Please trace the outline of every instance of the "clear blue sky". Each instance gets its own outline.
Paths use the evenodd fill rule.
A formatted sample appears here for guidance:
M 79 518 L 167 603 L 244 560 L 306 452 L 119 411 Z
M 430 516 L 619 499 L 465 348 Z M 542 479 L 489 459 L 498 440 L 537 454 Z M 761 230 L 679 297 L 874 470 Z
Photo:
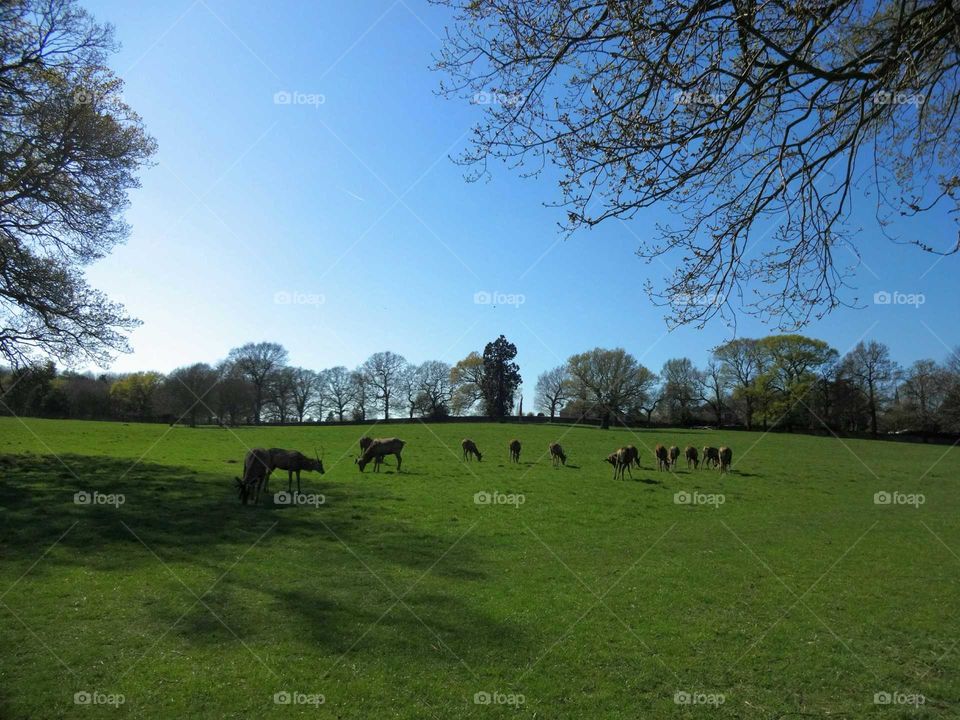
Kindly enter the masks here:
M 214 362 L 245 341 L 274 340 L 288 347 L 292 363 L 317 369 L 338 365 L 355 366 L 376 351 L 390 349 L 415 362 L 438 358 L 452 363 L 503 333 L 517 345 L 525 386 L 525 407 L 531 409 L 536 375 L 576 352 L 598 346 L 623 346 L 656 372 L 667 358 L 686 356 L 703 365 L 712 347 L 734 335 L 718 318 L 705 329 L 685 328 L 670 331 L 641 288 L 648 277 L 658 282 L 667 271 L 660 263 L 647 264 L 633 254 L 663 212 L 651 211 L 628 224 L 614 222 L 564 241 L 557 230 L 563 211 L 543 205 L 559 196 L 553 179 L 527 180 L 498 167 L 491 182 L 468 184 L 448 156 L 461 150 L 481 108 L 436 96 L 440 76 L 428 70 L 447 18 L 446 11 L 417 0 L 342 2 L 228 2 L 224 0 L 174 0 L 168 3 L 84 0 L 97 19 L 113 23 L 123 48 L 111 64 L 125 82 L 124 94 L 159 143 L 158 163 L 144 174 L 127 216 L 134 229 L 127 244 L 89 270 L 92 283 L 123 303 L 145 324 L 132 335 L 133 354 L 119 357 L 112 370 L 154 369 L 164 371 L 196 361 Z M 804 330 L 845 352 L 862 336 L 886 342 L 903 364 L 927 356 L 940 361 L 957 341 L 956 258 L 939 259 L 881 236 L 864 201 L 858 242 L 864 259 L 847 299 L 860 298 L 865 310 L 842 309 Z M 911 228 L 925 239 L 955 237 L 956 226 L 947 218 L 930 218 Z M 877 290 L 925 294 L 922 307 L 873 305 Z M 474 304 L 475 292 L 523 294 L 521 307 Z M 275 104 L 277 92 L 322 96 L 323 104 Z M 737 334 L 754 337 L 775 331 L 752 319 L 740 318 Z

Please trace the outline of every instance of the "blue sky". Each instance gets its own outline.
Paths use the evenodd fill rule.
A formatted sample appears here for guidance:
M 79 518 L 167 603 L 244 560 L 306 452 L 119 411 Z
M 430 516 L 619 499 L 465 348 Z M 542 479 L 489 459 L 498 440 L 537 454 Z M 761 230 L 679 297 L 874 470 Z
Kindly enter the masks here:
M 127 216 L 133 228 L 129 242 L 88 270 L 92 283 L 126 305 L 145 324 L 132 335 L 133 354 L 118 357 L 113 370 L 166 370 L 196 361 L 214 362 L 244 341 L 275 340 L 289 348 L 291 363 L 317 369 L 338 365 L 355 366 L 376 351 L 390 349 L 417 363 L 432 358 L 454 362 L 502 333 L 517 345 L 528 409 L 537 375 L 574 353 L 597 346 L 623 346 L 656 371 L 671 357 L 688 356 L 698 364 L 734 332 L 718 319 L 704 329 L 682 328 L 670 332 L 642 289 L 645 279 L 662 280 L 666 266 L 637 259 L 638 238 L 649 237 L 665 210 L 652 210 L 629 223 L 612 222 L 566 240 L 556 230 L 564 212 L 543 205 L 559 197 L 553 178 L 527 179 L 498 166 L 489 182 L 465 183 L 462 170 L 447 158 L 462 150 L 481 107 L 436 96 L 440 76 L 429 69 L 447 19 L 446 10 L 413 0 L 271 3 L 182 0 L 167 3 L 85 0 L 98 20 L 111 22 L 123 47 L 111 64 L 125 82 L 124 95 L 160 144 L 156 165 L 145 172 Z M 939 259 L 887 239 L 878 231 L 865 200 L 856 209 L 862 228 L 856 239 L 863 257 L 847 299 L 859 298 L 865 309 L 842 309 L 803 330 L 845 352 L 863 336 L 887 343 L 903 364 L 926 356 L 940 360 L 957 341 L 956 258 Z M 950 242 L 957 228 L 942 216 L 910 226 L 916 236 Z M 924 305 L 873 305 L 873 293 L 881 290 L 924 294 Z M 475 304 L 477 292 L 523 295 L 523 305 Z M 769 334 L 774 329 L 742 316 L 736 332 L 743 337 Z M 290 93 L 291 103 L 277 104 L 275 93 Z

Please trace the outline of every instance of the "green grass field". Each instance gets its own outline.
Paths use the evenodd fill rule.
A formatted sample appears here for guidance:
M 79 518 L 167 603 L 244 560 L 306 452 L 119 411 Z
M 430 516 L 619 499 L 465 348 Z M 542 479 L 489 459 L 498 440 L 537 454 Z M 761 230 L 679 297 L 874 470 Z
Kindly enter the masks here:
M 553 718 L 632 718 L 957 717 L 960 709 L 960 525 L 960 449 L 755 433 L 662 430 L 633 433 L 561 426 L 447 425 L 317 428 L 217 429 L 0 418 L 0 644 L 0 718 L 120 717 Z M 247 446 L 294 447 L 309 453 L 322 442 L 328 473 L 303 475 L 303 491 L 325 495 L 324 504 L 241 506 L 232 485 Z M 722 477 L 715 471 L 656 472 L 650 448 L 657 444 L 732 445 L 735 471 Z M 356 442 L 363 431 L 406 439 L 402 473 L 390 462 L 379 475 L 354 467 Z M 602 457 L 626 442 L 641 448 L 643 469 L 618 482 Z M 483 463 L 461 463 L 459 441 L 469 434 L 484 453 Z M 567 467 L 552 468 L 545 447 L 558 439 L 569 455 Z M 508 464 L 507 443 L 514 435 L 525 443 L 520 466 Z M 83 491 L 122 503 L 76 504 L 73 494 Z M 900 493 L 893 504 L 876 504 L 877 492 Z M 271 479 L 271 492 L 286 487 L 285 472 Z M 475 493 L 495 493 L 496 503 L 477 504 Z M 691 493 L 697 503 L 676 502 L 677 493 Z M 876 693 L 890 693 L 891 704 L 876 704 Z

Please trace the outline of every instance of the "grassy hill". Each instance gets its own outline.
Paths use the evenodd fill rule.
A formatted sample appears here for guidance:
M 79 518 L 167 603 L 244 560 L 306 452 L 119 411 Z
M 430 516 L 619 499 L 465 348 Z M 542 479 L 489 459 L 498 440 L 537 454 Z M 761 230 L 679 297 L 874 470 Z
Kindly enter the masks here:
M 353 461 L 362 427 L 191 429 L 168 426 L 0 418 L 0 718 L 121 717 L 287 717 L 390 718 L 953 717 L 960 700 L 960 626 L 954 613 L 960 593 L 960 449 L 757 433 L 672 430 L 630 432 L 543 425 L 428 425 L 376 427 L 370 434 L 405 438 L 403 471 L 359 472 Z M 311 505 L 240 506 L 232 486 L 247 446 L 290 447 L 309 453 L 323 445 L 327 474 L 303 474 L 303 492 L 324 496 Z M 724 477 L 713 470 L 656 472 L 651 449 L 656 444 L 732 445 L 735 471 Z M 639 446 L 644 468 L 617 482 L 602 457 L 627 442 Z M 468 434 L 485 454 L 482 463 L 462 463 L 459 442 Z M 558 439 L 568 453 L 567 467 L 552 468 L 545 447 Z M 519 466 L 508 463 L 507 442 L 515 436 L 525 444 Z M 271 491 L 287 487 L 284 472 L 271 479 Z

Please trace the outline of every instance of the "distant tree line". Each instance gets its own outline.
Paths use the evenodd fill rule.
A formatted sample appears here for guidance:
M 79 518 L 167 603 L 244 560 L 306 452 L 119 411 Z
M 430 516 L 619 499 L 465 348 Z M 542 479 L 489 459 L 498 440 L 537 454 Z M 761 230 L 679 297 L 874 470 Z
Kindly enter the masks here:
M 850 432 L 931 434 L 960 432 L 960 348 L 955 349 L 942 364 L 928 358 L 904 368 L 892 360 L 888 346 L 874 341 L 861 342 L 843 357 L 822 340 L 787 333 L 758 339 L 734 339 L 715 348 L 705 367 L 699 368 L 688 358 L 669 359 L 657 375 L 623 349 L 595 349 L 570 357 L 566 363 L 541 374 L 536 383 L 536 409 L 551 417 L 598 419 L 604 426 L 656 421 L 676 425 L 740 425 L 749 428 Z
M 904 368 L 891 359 L 888 346 L 874 341 L 861 342 L 843 357 L 823 340 L 788 333 L 756 339 L 738 338 L 716 347 L 703 368 L 686 358 L 669 359 L 656 374 L 624 349 L 597 348 L 571 356 L 566 363 L 540 374 L 535 387 L 535 410 L 551 418 L 596 420 L 603 426 L 657 422 L 680 426 L 709 425 L 768 429 L 921 434 L 960 433 L 960 347 L 942 363 L 926 358 Z M 0 412 L 22 416 L 180 422 L 192 425 L 356 421 L 398 417 L 436 420 L 474 414 L 498 418 L 519 414 L 521 377 L 514 344 L 501 336 L 453 365 L 433 359 L 417 365 L 390 351 L 378 352 L 354 369 L 338 366 L 317 371 L 289 365 L 287 351 L 275 342 L 250 343 L 233 349 L 217 364 L 196 363 L 165 374 L 150 371 L 121 374 L 61 373 L 51 361 L 0 371 Z
M 178 368 L 167 374 L 149 371 L 120 374 L 99 374 L 58 371 L 52 360 L 0 370 L 0 414 L 62 418 L 155 421 L 230 425 L 316 421 L 353 421 L 397 417 L 442 419 L 450 415 L 478 413 L 499 418 L 512 413 L 522 378 L 515 360 L 517 348 L 502 335 L 479 352 L 473 352 L 454 366 L 434 359 L 417 365 L 390 351 L 377 352 L 355 369 L 339 366 L 317 371 L 289 365 L 287 349 L 274 342 L 249 343 L 231 350 L 224 360 L 216 364 L 198 363 Z

